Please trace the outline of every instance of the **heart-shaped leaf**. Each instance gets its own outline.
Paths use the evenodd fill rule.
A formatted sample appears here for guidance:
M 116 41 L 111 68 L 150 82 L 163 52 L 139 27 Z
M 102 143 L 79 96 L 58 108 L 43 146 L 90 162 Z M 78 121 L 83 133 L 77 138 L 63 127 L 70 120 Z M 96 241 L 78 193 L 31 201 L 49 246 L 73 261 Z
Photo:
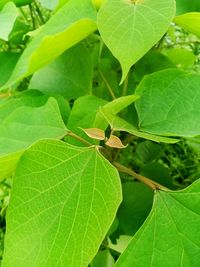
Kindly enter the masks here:
M 18 166 L 14 179 L 12 195 L 7 215 L 7 230 L 5 244 L 5 250 L 3 262 L 3 267 L 14 266 L 20 267 L 24 266 L 31 267 L 45 267 L 56 266 L 63 267 L 67 266 L 74 267 L 87 267 L 97 252 L 99 247 L 114 219 L 118 207 L 121 201 L 121 188 L 120 179 L 117 170 L 99 153 L 95 147 L 83 148 L 73 146 L 60 141 L 52 140 L 45 140 L 39 142 L 26 151 L 22 157 Z
M 189 74 L 176 69 L 168 69 L 146 76 L 137 88 L 135 93 L 140 96 L 139 100 L 135 103 L 139 118 L 139 127 L 142 131 L 153 134 L 169 136 L 179 136 L 192 137 L 200 134 L 200 75 L 196 74 Z
M 200 233 L 199 229 L 200 221 L 200 180 L 199 180 L 183 191 L 175 192 L 168 192 L 156 191 L 153 208 L 149 216 L 140 230 L 136 233 L 128 247 L 121 256 L 116 264 L 116 267 L 148 267 L 153 266 L 172 267 L 177 266 L 188 267 L 190 266 L 195 267 L 199 267 L 200 243 Z
M 147 0 L 141 0 L 137 1 L 131 0 L 109 0 L 100 8 L 98 15 L 98 28 L 103 39 L 103 40 L 108 47 L 121 64 L 123 73 L 121 83 L 125 79 L 130 67 L 134 64 L 152 47 L 158 42 L 167 30 L 175 14 L 175 0 L 169 0 L 166 1 L 156 0 L 151 1 Z

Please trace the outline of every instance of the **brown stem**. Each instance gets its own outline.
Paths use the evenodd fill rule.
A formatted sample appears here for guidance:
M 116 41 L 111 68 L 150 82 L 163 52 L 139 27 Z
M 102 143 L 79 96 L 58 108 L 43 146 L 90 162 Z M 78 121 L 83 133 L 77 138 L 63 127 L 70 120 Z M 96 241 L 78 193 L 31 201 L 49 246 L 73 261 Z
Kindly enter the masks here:
M 125 173 L 133 177 L 144 184 L 145 184 L 153 190 L 159 189 L 160 190 L 169 190 L 169 189 L 150 179 L 137 173 L 130 169 L 116 162 L 111 163 L 121 172 Z

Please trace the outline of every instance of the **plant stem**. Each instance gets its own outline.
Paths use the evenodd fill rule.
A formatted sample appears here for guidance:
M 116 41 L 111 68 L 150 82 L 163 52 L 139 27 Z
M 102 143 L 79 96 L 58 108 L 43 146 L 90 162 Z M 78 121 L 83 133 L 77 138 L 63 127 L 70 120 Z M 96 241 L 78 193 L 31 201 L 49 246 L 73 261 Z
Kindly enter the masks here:
M 98 71 L 107 88 L 110 94 L 113 99 L 116 99 L 116 97 L 113 91 L 113 90 L 105 77 L 101 70 L 98 68 Z
M 158 190 L 156 189 L 163 190 L 169 190 L 169 189 L 150 179 L 137 173 L 130 169 L 116 162 L 111 163 L 121 172 L 125 173 L 133 177 L 144 184 L 151 188 L 153 190 Z
M 27 23 L 28 25 L 30 23 L 23 9 L 23 7 L 19 7 L 19 9 L 22 15 Z
M 42 24 L 45 24 L 45 20 L 41 11 L 40 10 L 40 9 L 36 1 L 34 0 L 33 3 L 35 7 L 35 9 L 40 19 Z
M 33 10 L 31 4 L 29 4 L 30 15 L 31 17 L 33 30 L 37 29 L 36 28 L 35 19 L 34 20 Z
M 66 136 L 69 136 L 75 139 L 88 146 L 92 146 L 94 144 L 92 144 L 86 140 L 81 137 L 70 131 L 68 132 L 67 132 Z

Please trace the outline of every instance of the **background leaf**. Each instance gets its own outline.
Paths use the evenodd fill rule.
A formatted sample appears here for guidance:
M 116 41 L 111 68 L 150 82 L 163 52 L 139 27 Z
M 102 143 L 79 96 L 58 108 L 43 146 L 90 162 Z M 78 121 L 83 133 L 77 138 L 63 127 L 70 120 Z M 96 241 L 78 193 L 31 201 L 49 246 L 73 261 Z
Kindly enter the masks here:
M 121 64 L 122 68 L 122 81 L 124 81 L 131 66 L 135 64 L 150 48 L 158 42 L 167 30 L 174 16 L 175 10 L 175 1 L 173 0 L 164 1 L 156 0 L 153 1 L 145 0 L 135 2 L 128 0 L 127 1 L 121 0 L 111 0 L 104 3 L 98 13 L 98 26 L 102 39 Z
M 114 259 L 110 253 L 109 250 L 102 250 L 104 251 L 99 251 L 90 265 L 90 267 L 114 267 L 114 261 L 115 263 Z
M 11 32 L 14 25 L 16 19 L 18 15 L 18 11 L 14 3 L 10 2 L 7 2 L 0 12 L 0 26 L 1 24 L 0 31 L 0 39 L 4 39 L 4 40 L 8 41 L 8 39 L 10 32 Z
M 5 52 L 0 52 L 0 74 L 1 72 L 0 79 L 0 86 L 1 86 L 7 82 L 18 60 L 20 55 L 19 53 Z
M 200 12 L 190 12 L 192 13 L 188 13 L 181 15 L 177 16 L 174 18 L 174 22 L 186 30 L 192 33 L 198 35 L 196 36 L 200 37 Z
M 137 182 L 127 182 L 122 185 L 123 196 L 123 201 L 119 208 L 117 215 L 117 217 L 119 221 L 119 226 L 120 232 L 121 234 L 133 236 L 142 225 L 151 210 L 153 199 L 153 194 L 152 190 L 145 185 L 141 183 Z
M 114 167 L 106 160 L 101 155 L 94 147 L 85 148 L 75 147 L 60 141 L 48 140 L 39 142 L 26 151 L 20 161 L 14 179 L 11 201 L 7 215 L 7 229 L 3 267 L 12 266 L 46 267 L 53 266 L 87 267 L 97 252 L 99 247 L 114 219 L 118 207 L 121 201 L 121 187 L 118 173 Z
M 90 94 L 92 89 L 92 81 L 93 69 L 91 57 L 89 52 L 87 48 L 82 44 L 78 44 L 67 51 L 50 64 L 45 67 L 34 74 L 30 82 L 29 87 L 31 89 L 37 89 L 45 93 L 55 93 L 60 94 L 68 100 L 74 100 L 79 97 L 85 95 Z
M 184 190 L 177 192 L 168 192 L 156 191 L 153 208 L 148 218 L 140 230 L 136 233 L 128 247 L 121 256 L 116 264 L 116 267 L 130 267 L 134 266 L 137 267 L 162 266 L 164 267 L 185 266 L 199 267 L 200 239 L 199 225 L 200 221 L 200 179 L 192 185 Z
M 189 12 L 196 12 L 194 11 L 199 12 L 200 10 L 200 4 L 199 0 L 189 0 L 191 1 L 185 0 L 176 0 L 176 14 L 178 15 Z
M 52 16 L 50 20 L 43 26 L 41 28 L 27 47 L 24 51 L 18 62 L 14 71 L 10 79 L 4 88 L 10 86 L 16 82 L 29 75 L 53 61 L 57 57 L 63 53 L 63 52 L 77 43 L 83 39 L 92 32 L 96 30 L 96 12 L 90 0 L 71 0 L 59 10 L 56 14 Z
M 0 106 L 0 175 L 0 179 L 8 178 L 12 174 L 21 155 L 25 149 L 33 143 L 38 140 L 44 138 L 62 138 L 66 133 L 66 128 L 62 120 L 59 109 L 58 105 L 55 99 L 51 98 L 44 104 L 42 106 L 40 101 L 44 102 L 44 99 L 39 98 L 35 99 L 31 98 L 29 99 L 25 97 L 24 99 L 20 98 L 17 99 L 13 98 L 3 102 Z
M 168 136 L 180 136 L 191 137 L 200 134 L 200 92 L 199 88 L 200 84 L 200 75 L 196 74 L 190 74 L 174 69 L 168 69 L 170 70 L 165 70 L 146 76 L 137 88 L 136 92 L 141 98 L 135 103 L 139 118 L 139 128 L 143 131 L 153 134 Z

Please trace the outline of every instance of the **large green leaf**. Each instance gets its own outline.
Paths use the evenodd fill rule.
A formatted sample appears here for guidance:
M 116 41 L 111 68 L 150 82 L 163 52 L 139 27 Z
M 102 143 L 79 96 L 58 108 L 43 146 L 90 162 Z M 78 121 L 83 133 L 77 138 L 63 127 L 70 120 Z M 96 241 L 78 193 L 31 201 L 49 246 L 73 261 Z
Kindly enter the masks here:
M 95 30 L 96 30 L 96 12 L 90 0 L 70 0 L 54 15 L 51 18 L 38 32 L 23 53 L 17 64 L 15 69 L 10 79 L 4 88 L 10 86 L 21 79 L 33 73 L 46 65 L 51 62 L 57 57 L 62 54 L 65 50 L 71 47 L 77 43 Z
M 56 93 L 62 95 L 69 100 L 78 98 L 78 97 L 92 93 L 91 92 L 92 83 L 93 69 L 92 62 L 90 54 L 87 48 L 82 44 L 78 44 L 67 51 L 59 57 L 53 62 L 37 72 L 33 76 L 28 87 L 33 89 L 37 89 L 45 93 Z
M 196 74 L 190 74 L 174 69 L 169 69 L 152 74 L 145 77 L 135 91 L 141 98 L 135 103 L 139 118 L 139 126 L 141 130 L 149 133 L 168 136 L 179 136 L 192 137 L 200 134 L 200 75 Z
M 22 157 L 18 166 L 14 180 L 11 200 L 7 215 L 7 230 L 5 244 L 5 250 L 3 263 L 3 267 L 22 267 L 26 266 L 31 267 L 48 267 L 52 266 L 63 267 L 67 266 L 74 267 L 87 267 L 97 252 L 99 247 L 114 219 L 118 207 L 121 201 L 121 188 L 119 176 L 117 171 L 94 147 L 82 148 L 73 146 L 60 141 L 49 140 L 39 142 L 26 151 Z
M 199 267 L 200 243 L 200 233 L 199 229 L 200 221 L 200 179 L 192 185 L 184 190 L 177 192 L 168 192 L 156 191 L 153 208 L 149 216 L 144 224 L 136 234 L 128 247 L 121 256 L 116 264 L 116 267 L 148 267 L 153 266 L 172 267 L 176 266 L 187 267 Z
M 34 142 L 40 139 L 45 138 L 62 138 L 66 133 L 66 128 L 62 120 L 59 109 L 58 105 L 55 99 L 50 98 L 46 104 L 42 105 L 40 103 L 44 101 L 39 98 L 39 99 L 28 98 L 24 97 L 25 98 L 14 98 L 10 100 L 3 102 L 0 106 L 0 180 L 9 177 L 13 172 L 20 157 L 24 150 Z
M 122 0 L 111 0 L 104 3 L 98 13 L 98 27 L 103 40 L 108 47 L 121 64 L 123 73 L 122 76 L 122 81 L 125 79 L 130 67 L 134 64 L 154 45 L 158 42 L 167 30 L 175 14 L 175 1 L 173 0 L 164 1 L 156 0 L 152 1 L 146 0 L 133 1 L 129 0 L 126 1 Z
M 18 11 L 14 3 L 10 2 L 8 2 L 0 11 L 0 26 L 1 24 L 0 31 L 0 39 L 4 39 L 4 40 L 8 41 L 8 38 L 11 31 L 14 25 L 16 19 L 18 15 Z
M 200 12 L 190 12 L 192 13 L 188 13 L 181 15 L 177 16 L 174 18 L 174 22 L 183 28 L 190 32 L 196 34 L 199 38 L 200 36 Z

